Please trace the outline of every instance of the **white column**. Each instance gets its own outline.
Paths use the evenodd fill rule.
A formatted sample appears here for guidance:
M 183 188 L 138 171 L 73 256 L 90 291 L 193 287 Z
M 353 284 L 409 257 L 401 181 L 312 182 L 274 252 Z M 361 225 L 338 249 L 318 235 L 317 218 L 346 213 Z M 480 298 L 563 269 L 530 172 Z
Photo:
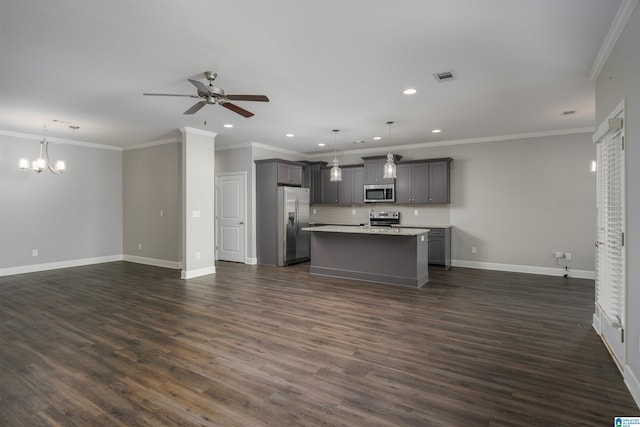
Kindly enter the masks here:
M 181 278 L 187 279 L 215 273 L 215 162 L 215 133 L 187 127 L 180 129 L 182 136 L 182 268 Z

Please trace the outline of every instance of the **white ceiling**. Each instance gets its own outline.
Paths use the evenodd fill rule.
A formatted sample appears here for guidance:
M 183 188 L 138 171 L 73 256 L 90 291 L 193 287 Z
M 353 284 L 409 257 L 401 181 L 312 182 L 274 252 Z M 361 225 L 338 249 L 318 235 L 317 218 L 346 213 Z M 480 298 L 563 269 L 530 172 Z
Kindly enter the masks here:
M 221 143 L 259 142 L 306 154 L 333 150 L 333 129 L 338 128 L 337 150 L 344 150 L 527 133 L 564 131 L 594 126 L 594 83 L 588 75 L 622 1 L 616 0 L 149 0 L 0 0 L 0 130 L 39 134 L 45 122 L 50 136 L 94 143 L 124 146 L 177 137 L 179 128 L 187 126 L 219 133 Z M 181 114 L 198 100 L 188 98 L 143 96 L 142 92 L 196 93 L 186 78 L 203 79 L 205 69 L 218 72 L 216 85 L 233 94 L 266 94 L 272 102 L 235 102 L 256 115 L 247 119 L 217 105 L 208 105 L 191 117 Z M 457 79 L 438 83 L 432 73 L 453 70 Z M 407 87 L 418 89 L 414 96 L 402 95 Z M 394 120 L 390 139 L 386 123 Z M 73 135 L 67 124 L 81 127 Z M 353 140 L 365 140 L 364 145 L 352 145 Z M 573 116 L 560 114 L 575 109 Z M 430 130 L 443 129 L 437 136 Z

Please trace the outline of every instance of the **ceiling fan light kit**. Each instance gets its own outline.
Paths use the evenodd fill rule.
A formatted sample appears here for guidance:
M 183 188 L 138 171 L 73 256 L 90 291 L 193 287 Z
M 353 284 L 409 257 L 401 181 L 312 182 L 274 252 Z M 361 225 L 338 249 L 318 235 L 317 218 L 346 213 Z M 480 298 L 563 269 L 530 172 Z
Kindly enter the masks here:
M 209 82 L 209 86 L 197 80 L 187 79 L 191 84 L 197 88 L 197 95 L 156 93 L 142 93 L 146 96 L 171 96 L 196 98 L 201 100 L 185 111 L 183 114 L 187 115 L 191 115 L 197 112 L 207 104 L 217 104 L 246 118 L 253 116 L 253 113 L 229 101 L 242 101 L 269 102 L 269 98 L 264 95 L 225 94 L 224 90 L 213 85 L 214 80 L 218 77 L 216 73 L 207 70 L 204 74 Z

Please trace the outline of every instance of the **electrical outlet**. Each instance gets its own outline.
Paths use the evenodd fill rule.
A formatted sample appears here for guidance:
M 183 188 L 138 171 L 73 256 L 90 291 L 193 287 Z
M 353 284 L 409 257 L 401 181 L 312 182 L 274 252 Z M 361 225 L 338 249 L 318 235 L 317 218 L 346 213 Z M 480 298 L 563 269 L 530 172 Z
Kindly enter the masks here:
M 414 212 L 414 216 L 418 216 L 419 214 L 419 213 L 418 209 L 415 209 Z
M 142 250 L 142 245 L 140 242 L 138 245 L 138 250 Z
M 163 217 L 164 213 L 164 211 L 162 210 L 160 210 L 160 217 Z
M 567 261 L 572 259 L 572 254 L 567 252 L 567 253 L 564 254 L 564 257 Z
M 352 215 L 356 215 L 356 209 L 352 209 Z
M 476 254 L 477 252 L 477 247 L 473 246 L 472 248 L 471 246 L 471 252 L 472 254 Z
M 38 249 L 33 249 L 32 252 L 32 256 L 34 257 L 38 256 Z
M 201 254 L 200 252 L 196 252 L 195 255 L 196 260 L 200 260 L 201 258 Z
M 317 213 L 317 210 L 314 208 L 312 211 L 314 215 Z
M 561 252 L 555 252 L 555 258 L 563 258 L 564 256 L 565 255 Z

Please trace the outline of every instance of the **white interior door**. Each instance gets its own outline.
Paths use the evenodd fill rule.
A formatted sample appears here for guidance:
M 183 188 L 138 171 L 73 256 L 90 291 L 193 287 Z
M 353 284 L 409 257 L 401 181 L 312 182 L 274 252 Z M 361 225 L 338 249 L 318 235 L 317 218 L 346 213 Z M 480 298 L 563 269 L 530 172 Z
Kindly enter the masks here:
M 218 195 L 218 238 L 217 259 L 227 261 L 242 262 L 243 264 L 246 260 L 245 238 L 246 230 L 245 194 L 246 190 L 245 184 L 246 178 L 244 173 L 223 175 L 218 176 L 218 183 L 217 187 Z
M 600 127 L 594 138 L 597 146 L 597 213 L 598 219 L 596 249 L 596 316 L 595 320 L 602 338 L 609 348 L 619 367 L 623 367 L 625 362 L 625 341 L 624 337 L 626 320 L 626 258 L 624 238 L 625 232 L 625 183 L 624 128 L 623 124 L 624 103 Z

